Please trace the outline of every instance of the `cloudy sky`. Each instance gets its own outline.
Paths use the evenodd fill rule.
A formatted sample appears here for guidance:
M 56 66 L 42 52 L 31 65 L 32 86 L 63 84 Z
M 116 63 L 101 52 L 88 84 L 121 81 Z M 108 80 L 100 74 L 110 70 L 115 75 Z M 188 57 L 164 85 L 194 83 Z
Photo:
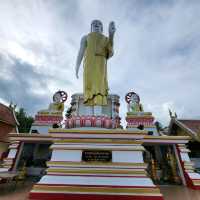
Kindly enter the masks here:
M 0 0 L 0 102 L 7 103 L 11 101 L 15 103 L 20 107 L 24 107 L 29 114 L 34 115 L 40 109 L 46 108 L 50 102 L 55 91 L 60 89 L 66 91 L 70 97 L 73 93 L 82 92 L 82 70 L 81 68 L 79 81 L 75 77 L 75 64 L 81 37 L 90 32 L 90 24 L 93 19 L 101 19 L 104 25 L 104 33 L 107 34 L 108 25 L 111 20 L 115 21 L 117 29 L 115 37 L 115 55 L 108 61 L 108 74 L 110 93 L 120 94 L 121 100 L 120 116 L 124 119 L 126 111 L 125 94 L 130 91 L 134 91 L 139 94 L 146 111 L 152 111 L 158 120 L 164 124 L 168 124 L 168 107 L 177 112 L 179 118 L 200 118 L 200 90 L 199 86 L 200 78 L 200 0 L 194 0 L 89 0 L 5 0 Z M 70 102 L 70 98 L 67 99 L 66 107 Z

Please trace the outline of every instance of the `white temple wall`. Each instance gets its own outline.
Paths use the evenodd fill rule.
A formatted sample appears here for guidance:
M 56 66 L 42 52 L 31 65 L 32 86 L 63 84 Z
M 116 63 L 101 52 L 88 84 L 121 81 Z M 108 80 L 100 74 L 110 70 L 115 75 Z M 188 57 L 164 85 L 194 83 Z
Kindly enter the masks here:
M 130 186 L 154 186 L 154 185 L 151 180 L 152 179 L 146 178 L 132 178 L 123 177 L 125 178 L 119 177 L 97 177 L 93 178 L 95 177 L 73 176 L 55 176 L 45 175 L 40 181 L 40 183 L 45 184 L 57 184 L 55 183 L 63 184 L 67 184 L 90 185 L 98 185 L 125 186 L 129 185 Z
M 52 155 L 51 161 L 68 161 L 81 162 L 82 155 L 82 151 L 80 150 L 53 150 Z
M 122 162 L 137 163 L 143 163 L 143 156 L 141 151 L 112 151 L 112 162 Z
M 15 158 L 17 151 L 17 149 L 10 149 L 8 156 L 8 158 Z
M 190 157 L 189 159 L 188 153 L 181 153 L 180 152 L 182 161 L 191 162 Z

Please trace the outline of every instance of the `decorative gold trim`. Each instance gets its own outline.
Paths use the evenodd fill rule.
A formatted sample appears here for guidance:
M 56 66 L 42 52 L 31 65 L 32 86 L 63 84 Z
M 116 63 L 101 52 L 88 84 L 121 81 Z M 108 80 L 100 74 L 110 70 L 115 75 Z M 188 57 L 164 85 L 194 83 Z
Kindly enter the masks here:
M 4 161 L 13 161 L 13 158 L 5 158 Z
M 195 185 L 200 185 L 200 180 L 192 180 L 192 181 L 194 184 Z
M 18 147 L 8 147 L 8 149 L 13 149 L 17 150 Z
M 186 145 L 184 144 L 179 144 L 177 145 L 181 148 L 182 147 L 186 148 Z
M 152 112 L 142 112 L 138 115 L 138 112 L 127 112 L 127 115 L 130 116 L 130 115 L 134 116 L 152 116 Z
M 13 158 L 12 160 L 3 160 L 5 164 L 6 163 L 12 163 L 13 162 Z
M 19 140 L 24 142 L 28 141 L 32 141 L 43 142 L 48 142 L 52 143 L 55 139 L 50 136 L 45 138 L 43 137 L 34 137 L 36 136 L 32 137 L 33 136 L 26 137 L 22 136 L 18 136 L 18 138 L 16 137 L 11 137 L 10 140 L 12 140 L 21 139 Z
M 167 140 L 188 140 L 191 138 L 188 136 L 154 136 L 146 135 L 145 134 L 144 139 L 152 139 Z
M 180 151 L 182 152 L 180 153 L 188 153 L 192 151 L 185 149 Z
M 193 166 L 184 166 L 186 170 L 194 170 Z
M 120 129 L 104 130 L 83 130 L 79 129 L 81 130 L 73 129 L 63 129 L 60 128 L 56 129 L 49 129 L 49 133 L 78 133 L 82 134 L 80 133 L 89 134 L 130 134 L 134 135 L 138 134 L 140 135 L 145 134 L 149 131 L 142 130 L 136 131 L 135 130 L 133 131 Z
M 28 139 L 32 138 L 36 139 L 34 138 L 39 139 L 53 139 L 51 135 L 49 134 L 38 134 L 30 133 L 32 134 L 28 133 L 9 133 L 8 135 L 10 139 L 12 144 L 13 144 L 17 141 L 15 140 L 18 140 L 18 143 L 22 141 L 22 139 Z
M 11 167 L 13 165 L 11 164 L 7 165 L 9 164 L 2 164 L 2 168 L 6 168 L 6 169 Z
M 67 144 L 66 147 L 57 147 L 51 146 L 50 149 L 57 150 L 91 150 L 98 151 L 103 150 L 108 151 L 112 150 L 113 151 L 142 151 L 146 150 L 142 147 L 135 148 L 133 147 L 129 147 L 123 148 L 123 149 L 119 147 L 120 148 L 112 147 L 112 146 L 110 147 L 106 146 L 106 148 L 102 147 L 101 148 L 99 147 L 88 147 L 90 146 L 86 147 L 87 146 L 83 147 L 67 147 Z
M 187 170 L 186 168 L 185 172 L 190 173 L 194 173 L 194 169 L 191 170 Z
M 190 166 L 194 166 L 194 163 L 192 162 L 184 161 L 184 166 L 189 165 Z
M 54 168 L 51 168 L 47 169 L 47 172 L 54 172 L 69 174 L 77 174 L 75 173 L 82 174 L 137 174 L 146 175 L 146 174 L 145 170 L 139 171 L 127 169 L 122 170 L 116 169 L 117 170 L 113 169 L 109 170 L 109 169 L 104 170 L 100 169 L 102 170 L 97 169 L 93 170 L 95 169 L 64 169 L 56 168 L 58 169 Z
M 143 119 L 153 119 L 155 118 L 151 115 L 128 115 L 127 114 L 126 119 L 140 119 L 138 120 Z
M 105 177 L 107 176 L 116 177 L 120 176 L 121 177 L 141 178 L 141 177 L 143 178 L 147 178 L 147 175 L 145 174 L 114 174 L 110 175 L 106 174 L 91 174 L 75 173 L 69 173 L 53 172 L 47 172 L 47 175 L 51 175 L 58 176 L 62 175 L 63 176 L 93 176 L 95 178 L 96 176 Z
M 142 141 L 126 140 L 128 139 L 122 140 L 124 139 L 96 139 L 90 138 L 92 139 L 88 138 L 89 139 L 84 138 L 82 139 L 70 139 L 56 140 L 54 144 L 67 143 L 104 143 L 119 144 L 142 144 Z
M 123 193 L 121 194 L 128 193 L 132 193 L 137 194 L 137 193 L 141 195 L 144 194 L 150 194 L 157 195 L 161 196 L 160 191 L 158 188 L 128 188 L 128 185 L 127 188 L 123 188 L 105 187 L 93 187 L 81 186 L 83 187 L 77 186 L 55 186 L 47 185 L 49 186 L 39 185 L 35 185 L 33 188 L 32 192 L 47 191 L 63 192 L 76 193 L 103 193 L 101 194 L 110 193 L 118 193 L 116 194 Z
M 122 166 L 127 167 L 125 166 L 140 167 L 145 167 L 148 165 L 144 163 L 127 163 L 113 162 L 109 163 L 99 162 L 87 162 L 81 161 L 83 162 L 78 162 L 62 161 L 49 161 L 47 162 L 48 166 L 50 164 L 60 165 L 71 166 L 78 166 L 82 165 L 87 166 L 93 166 L 91 165 L 96 166 L 94 165 L 103 166 L 101 165 L 106 166 Z

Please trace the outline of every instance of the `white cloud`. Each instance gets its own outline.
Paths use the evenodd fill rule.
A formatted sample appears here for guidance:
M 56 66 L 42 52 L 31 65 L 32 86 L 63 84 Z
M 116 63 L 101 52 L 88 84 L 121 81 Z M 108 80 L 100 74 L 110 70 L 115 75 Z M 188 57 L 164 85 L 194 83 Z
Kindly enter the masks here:
M 200 108 L 199 103 L 200 96 L 199 87 L 200 62 L 199 58 L 200 46 L 200 25 L 199 16 L 200 2 L 193 0 L 189 2 L 184 0 L 172 1 L 147 1 L 143 0 L 139 1 L 101 1 L 97 0 L 69 1 L 45 1 L 9 0 L 0 2 L 0 52 L 10 55 L 25 63 L 28 63 L 27 67 L 33 66 L 33 71 L 40 75 L 49 76 L 47 85 L 38 89 L 38 84 L 31 84 L 31 90 L 35 95 L 42 96 L 46 95 L 49 99 L 57 89 L 62 89 L 67 91 L 70 95 L 74 93 L 82 91 L 82 77 L 77 81 L 74 74 L 75 62 L 81 36 L 90 32 L 90 22 L 94 19 L 101 19 L 104 24 L 104 32 L 106 35 L 109 21 L 115 20 L 117 28 L 115 40 L 115 56 L 109 60 L 108 65 L 110 92 L 119 94 L 121 97 L 121 117 L 125 118 L 126 106 L 123 96 L 130 90 L 135 90 L 140 96 L 145 108 L 155 113 L 156 118 L 164 123 L 168 120 L 168 106 L 175 110 L 180 117 L 198 117 Z M 9 81 L 14 75 L 12 72 L 13 65 L 6 65 L 0 72 L 0 76 Z M 1 91 L 2 98 L 6 99 L 13 98 Z M 40 102 L 39 99 L 36 103 L 38 107 L 43 106 L 46 102 Z M 31 102 L 25 106 L 31 106 Z
M 184 106 L 180 105 L 174 105 L 176 104 L 172 101 L 167 101 L 169 102 L 164 102 L 161 104 L 149 104 L 145 105 L 146 109 L 149 111 L 154 111 L 153 114 L 156 119 L 160 119 L 159 120 L 163 125 L 167 126 L 169 122 L 170 119 L 169 112 L 170 109 L 174 116 L 175 113 L 178 113 L 178 117 L 182 116 L 184 114 L 185 110 Z
M 7 106 L 9 105 L 9 101 L 8 103 L 5 99 L 1 98 L 0 99 L 0 103 L 1 103 Z

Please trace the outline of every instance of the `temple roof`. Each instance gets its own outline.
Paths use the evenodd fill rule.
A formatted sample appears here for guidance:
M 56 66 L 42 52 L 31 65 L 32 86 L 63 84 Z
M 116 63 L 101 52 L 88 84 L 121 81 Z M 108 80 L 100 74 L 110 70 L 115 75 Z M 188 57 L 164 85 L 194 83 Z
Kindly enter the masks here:
M 200 137 L 199 139 L 200 133 L 200 119 L 178 119 L 174 117 L 172 117 L 169 125 L 168 133 L 169 135 L 173 135 L 174 131 L 173 133 L 174 125 L 177 126 L 183 130 L 194 139 L 200 141 Z
M 7 106 L 1 103 L 0 104 L 0 121 L 1 121 L 14 126 L 19 125 L 19 124 L 15 116 L 15 114 L 12 108 L 10 108 Z
M 178 119 L 178 121 L 182 123 L 190 129 L 195 132 L 196 132 L 200 131 L 200 120 L 199 119 L 193 120 L 195 119 L 190 120 L 186 119 Z

